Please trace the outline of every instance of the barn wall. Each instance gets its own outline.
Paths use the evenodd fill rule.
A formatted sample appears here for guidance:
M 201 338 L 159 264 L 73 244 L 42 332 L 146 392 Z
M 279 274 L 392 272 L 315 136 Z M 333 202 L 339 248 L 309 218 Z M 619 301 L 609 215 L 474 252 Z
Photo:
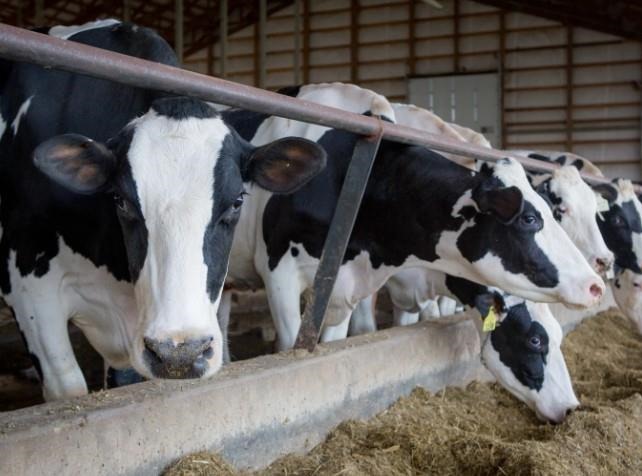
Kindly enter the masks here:
M 350 81 L 381 93 L 396 101 L 405 101 L 407 92 L 406 77 L 413 76 L 494 71 L 503 70 L 503 146 L 507 148 L 569 150 L 589 158 L 601 166 L 608 175 L 642 179 L 640 164 L 640 83 L 642 72 L 642 53 L 640 43 L 580 28 L 570 28 L 554 21 L 518 13 L 507 12 L 466 0 L 442 0 L 443 9 L 438 10 L 422 2 L 411 3 L 403 0 L 328 0 L 310 2 L 308 52 L 301 55 L 301 76 L 303 82 Z M 294 83 L 293 6 L 274 14 L 268 21 L 268 61 L 267 88 L 274 89 Z M 254 26 L 230 35 L 227 79 L 248 84 L 257 84 Z M 202 51 L 187 59 L 186 67 L 207 73 L 207 51 Z M 213 49 L 212 72 L 218 71 L 218 44 Z M 356 67 L 351 69 L 351 50 L 356 54 Z M 351 6 L 358 4 L 354 24 Z M 415 18 L 414 29 L 408 20 Z

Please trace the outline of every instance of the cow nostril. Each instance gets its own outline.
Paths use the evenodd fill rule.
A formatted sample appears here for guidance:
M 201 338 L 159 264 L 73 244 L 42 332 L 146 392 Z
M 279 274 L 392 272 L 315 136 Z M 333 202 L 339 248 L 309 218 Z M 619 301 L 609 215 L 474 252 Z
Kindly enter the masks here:
M 598 271 L 603 271 L 606 269 L 607 265 L 606 261 L 601 258 L 597 258 L 596 260 L 596 264 L 598 269 Z
M 590 294 L 595 297 L 601 297 L 603 292 L 602 287 L 597 284 L 592 284 L 590 287 Z
M 566 411 L 565 415 L 568 417 L 572 412 L 573 414 L 573 408 L 568 408 Z

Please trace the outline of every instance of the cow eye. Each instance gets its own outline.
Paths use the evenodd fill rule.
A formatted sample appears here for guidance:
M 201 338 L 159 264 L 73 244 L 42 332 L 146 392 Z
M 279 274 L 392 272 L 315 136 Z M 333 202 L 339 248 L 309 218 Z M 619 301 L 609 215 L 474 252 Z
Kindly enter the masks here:
M 564 214 L 568 211 L 566 207 L 562 205 L 561 205 L 557 207 L 557 211 L 561 214 L 563 215 Z
M 520 217 L 519 222 L 522 229 L 529 231 L 539 231 L 542 227 L 541 219 L 536 215 L 532 213 L 525 213 Z
M 247 193 L 243 192 L 235 199 L 235 200 L 232 206 L 234 210 L 239 210 L 241 207 L 244 201 L 244 195 Z
M 528 341 L 529 346 L 533 349 L 538 351 L 541 347 L 542 343 L 541 344 L 541 339 L 537 336 L 531 336 Z

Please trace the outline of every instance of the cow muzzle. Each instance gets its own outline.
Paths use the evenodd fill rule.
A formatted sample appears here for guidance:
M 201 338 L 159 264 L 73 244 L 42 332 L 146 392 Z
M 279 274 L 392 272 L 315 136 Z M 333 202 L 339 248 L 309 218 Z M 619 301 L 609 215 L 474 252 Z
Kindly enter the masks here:
M 213 339 L 212 335 L 188 339 L 178 343 L 171 339 L 160 340 L 148 337 L 143 338 L 144 346 L 143 359 L 154 377 L 168 379 L 180 379 L 201 378 L 206 374 L 209 368 L 209 360 L 215 355 L 212 345 Z

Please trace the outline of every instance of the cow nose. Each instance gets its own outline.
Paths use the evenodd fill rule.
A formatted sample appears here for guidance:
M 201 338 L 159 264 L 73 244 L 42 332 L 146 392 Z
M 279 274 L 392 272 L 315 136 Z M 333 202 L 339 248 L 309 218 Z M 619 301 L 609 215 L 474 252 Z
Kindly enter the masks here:
M 602 286 L 596 283 L 594 283 L 590 285 L 589 291 L 592 296 L 597 298 L 601 298 L 602 294 L 603 294 L 604 290 Z
M 160 340 L 144 336 L 145 358 L 153 375 L 158 378 L 171 378 L 175 379 L 200 378 L 206 371 L 208 367 L 208 361 L 213 355 L 212 345 L 213 336 L 205 336 L 176 343 L 171 339 Z

